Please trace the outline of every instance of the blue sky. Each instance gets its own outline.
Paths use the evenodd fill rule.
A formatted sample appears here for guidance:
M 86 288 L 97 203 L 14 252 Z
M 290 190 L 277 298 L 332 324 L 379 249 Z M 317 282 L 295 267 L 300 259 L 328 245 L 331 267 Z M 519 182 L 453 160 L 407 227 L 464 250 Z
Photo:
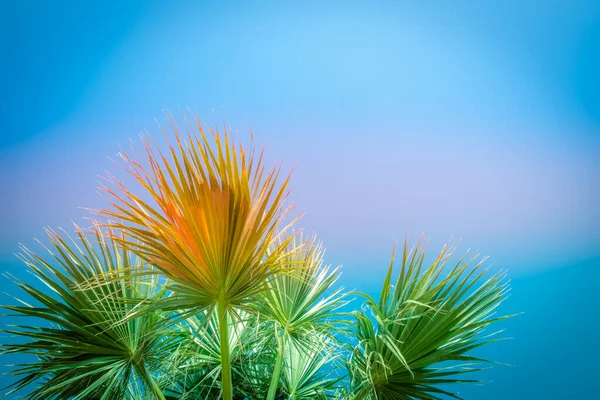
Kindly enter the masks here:
M 270 157 L 295 166 L 292 196 L 307 213 L 301 224 L 322 237 L 330 264 L 344 264 L 344 286 L 366 290 L 377 290 L 395 239 L 416 238 L 424 231 L 433 249 L 452 237 L 461 241 L 461 249 L 472 248 L 490 256 L 494 268 L 509 268 L 515 284 L 507 309 L 527 312 L 506 328 L 514 340 L 489 350 L 517 367 L 491 373 L 493 388 L 467 388 L 466 398 L 573 398 L 567 384 L 548 386 L 565 378 L 577 380 L 573 372 L 600 360 L 598 345 L 590 338 L 598 323 L 591 320 L 597 300 L 592 283 L 600 263 L 600 3 L 592 1 L 505 1 L 489 2 L 461 1 L 187 2 L 80 2 L 4 1 L 0 3 L 0 183 L 0 259 L 13 273 L 21 271 L 13 256 L 19 241 L 31 245 L 33 237 L 42 237 L 42 226 L 64 226 L 86 214 L 78 207 L 103 205 L 96 193 L 98 175 L 114 167 L 108 158 L 144 129 L 157 133 L 155 118 L 161 120 L 163 109 L 194 108 L 207 121 L 224 118 L 241 140 L 251 131 Z M 593 382 L 582 371 L 577 398 L 590 398 Z

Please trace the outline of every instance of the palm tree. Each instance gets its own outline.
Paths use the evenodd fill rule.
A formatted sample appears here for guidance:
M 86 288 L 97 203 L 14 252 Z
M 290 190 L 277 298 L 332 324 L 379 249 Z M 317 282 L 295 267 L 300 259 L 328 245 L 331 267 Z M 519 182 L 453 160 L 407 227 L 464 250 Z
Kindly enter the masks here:
M 46 324 L 40 326 L 18 325 L 3 331 L 8 333 L 29 339 L 29 341 L 4 345 L 3 353 L 23 353 L 33 355 L 37 358 L 12 372 L 17 375 L 24 375 L 14 386 L 9 395 L 38 380 L 43 383 L 27 396 L 31 399 L 120 399 L 140 393 L 146 398 L 165 399 L 155 380 L 156 375 L 166 366 L 165 360 L 176 344 L 175 340 L 167 340 L 173 333 L 165 314 L 149 312 L 134 318 L 129 317 L 132 312 L 146 302 L 161 298 L 166 294 L 159 286 L 156 278 L 143 273 L 146 269 L 141 260 L 107 240 L 97 228 L 94 232 L 95 244 L 76 226 L 77 239 L 68 240 L 51 230 L 47 231 L 52 246 L 48 260 L 23 247 L 22 259 L 43 285 L 42 290 L 24 282 L 16 282 L 31 298 L 19 300 L 20 305 L 3 307 L 19 316 L 34 317 Z M 121 278 L 109 281 L 102 279 L 108 274 Z
M 252 304 L 252 298 L 261 290 L 263 282 L 283 269 L 290 239 L 278 240 L 287 228 L 284 223 L 288 208 L 284 207 L 289 176 L 279 183 L 279 167 L 266 169 L 261 152 L 257 158 L 253 147 L 247 152 L 242 146 L 237 147 L 229 137 L 226 130 L 221 134 L 215 129 L 208 129 L 213 142 L 198 120 L 189 123 L 185 138 L 175 122 L 171 120 L 176 142 L 168 142 L 169 153 L 166 157 L 147 139 L 143 139 L 145 162 L 122 153 L 125 168 L 139 183 L 148 200 L 111 177 L 115 189 L 105 188 L 114 208 L 102 210 L 101 214 L 118 222 L 112 223 L 116 229 L 127 234 L 124 239 L 114 238 L 124 247 L 151 263 L 173 282 L 171 289 L 176 295 L 168 298 L 169 307 L 175 309 L 191 309 L 193 314 L 206 309 L 217 309 L 221 342 L 221 366 L 223 399 L 232 399 L 231 369 L 228 342 L 228 316 L 236 309 L 243 309 Z
M 445 388 L 450 383 L 473 382 L 462 374 L 477 371 L 482 360 L 473 356 L 473 350 L 499 339 L 483 331 L 506 317 L 493 315 L 506 297 L 509 287 L 502 272 L 488 276 L 482 266 L 484 260 L 462 257 L 452 266 L 449 261 L 455 250 L 446 245 L 431 264 L 425 264 L 425 246 L 418 245 L 410 252 L 405 241 L 401 267 L 394 281 L 393 255 L 379 298 L 357 293 L 365 302 L 352 321 L 346 311 L 350 294 L 336 287 L 340 271 L 323 265 L 323 248 L 316 240 L 289 231 L 293 224 L 286 201 L 289 178 L 279 179 L 280 167 L 266 168 L 262 153 L 235 145 L 226 132 L 203 128 L 196 119 L 187 122 L 186 134 L 170 119 L 174 140 L 168 140 L 168 153 L 163 154 L 151 138 L 143 139 L 143 152 L 121 153 L 125 169 L 138 185 L 138 189 L 108 176 L 109 186 L 103 188 L 113 207 L 98 212 L 107 222 L 96 222 L 90 233 L 75 226 L 75 240 L 49 230 L 50 258 L 44 258 L 23 247 L 23 260 L 43 285 L 42 289 L 16 281 L 31 299 L 18 299 L 19 305 L 3 306 L 19 316 L 36 317 L 40 326 L 18 325 L 4 331 L 26 340 L 2 345 L 2 353 L 28 353 L 36 358 L 12 371 L 23 378 L 12 384 L 10 394 L 37 384 L 27 399 L 175 400 L 196 399 L 347 399 L 360 400 L 460 398 Z

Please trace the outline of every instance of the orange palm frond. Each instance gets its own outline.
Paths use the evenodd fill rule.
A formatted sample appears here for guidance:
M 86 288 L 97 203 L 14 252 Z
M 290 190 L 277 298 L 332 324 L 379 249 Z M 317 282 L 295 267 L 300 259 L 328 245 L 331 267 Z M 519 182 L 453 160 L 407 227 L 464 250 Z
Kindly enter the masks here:
M 295 220 L 286 226 L 284 222 L 290 208 L 284 205 L 288 194 L 289 174 L 281 183 L 279 178 L 281 166 L 266 168 L 262 152 L 257 153 L 252 145 L 247 153 L 243 146 L 237 146 L 224 129 L 222 134 L 216 129 L 206 128 L 194 117 L 183 134 L 174 119 L 168 118 L 176 141 L 168 139 L 168 154 L 163 154 L 147 137 L 142 137 L 144 151 L 142 160 L 122 152 L 121 156 L 126 170 L 141 186 L 142 194 L 135 193 L 110 175 L 108 180 L 115 188 L 103 187 L 114 209 L 100 209 L 100 214 L 116 221 L 111 223 L 112 227 L 127 234 L 127 240 L 121 240 L 121 244 L 154 265 L 180 286 L 180 293 L 187 293 L 199 303 L 187 306 L 201 306 L 223 302 L 229 306 L 240 306 L 246 298 L 259 290 L 263 281 L 281 268 L 289 248 L 289 240 L 280 240 L 281 235 Z

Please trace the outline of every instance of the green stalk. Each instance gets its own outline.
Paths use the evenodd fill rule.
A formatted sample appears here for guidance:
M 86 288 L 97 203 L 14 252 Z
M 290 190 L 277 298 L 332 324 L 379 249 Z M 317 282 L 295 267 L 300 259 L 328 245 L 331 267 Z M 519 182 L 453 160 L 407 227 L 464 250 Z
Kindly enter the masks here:
M 221 361 L 222 375 L 222 396 L 223 400 L 232 400 L 232 384 L 231 369 L 229 347 L 229 335 L 228 318 L 226 305 L 224 300 L 222 298 L 218 303 L 218 315 L 220 338 Z
M 278 352 L 276 362 L 271 380 L 267 397 L 267 400 L 274 400 L 276 393 L 282 368 L 284 356 L 284 342 L 287 336 L 287 330 L 283 330 L 283 337 L 280 337 L 279 331 L 275 327 L 275 334 L 278 344 Z
M 153 390 L 154 393 L 157 398 L 157 400 L 166 400 L 165 396 L 164 395 L 158 385 L 154 379 L 150 376 L 150 380 Z
M 134 359 L 134 364 L 136 369 L 141 375 L 144 380 L 150 385 L 151 389 L 157 400 L 166 400 L 166 399 L 160 388 L 154 379 L 152 375 L 146 368 L 145 364 L 138 359 Z

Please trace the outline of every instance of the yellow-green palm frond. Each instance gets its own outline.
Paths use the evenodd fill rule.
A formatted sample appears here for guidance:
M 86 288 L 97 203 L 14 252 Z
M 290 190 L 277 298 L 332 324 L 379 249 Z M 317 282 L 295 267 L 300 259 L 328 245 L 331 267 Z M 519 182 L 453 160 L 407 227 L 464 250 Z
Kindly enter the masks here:
M 262 152 L 257 153 L 252 146 L 248 151 L 234 143 L 226 129 L 221 133 L 216 129 L 204 128 L 195 117 L 183 133 L 173 119 L 169 120 L 175 140 L 169 140 L 167 154 L 163 154 L 149 138 L 143 138 L 144 156 L 138 159 L 123 152 L 121 156 L 126 170 L 141 185 L 138 193 L 111 177 L 113 188 L 104 188 L 114 208 L 99 211 L 102 215 L 114 220 L 113 226 L 129 236 L 120 243 L 154 265 L 175 282 L 174 291 L 183 297 L 181 307 L 206 307 L 221 301 L 229 307 L 242 305 L 245 299 L 259 291 L 263 281 L 281 268 L 281 261 L 287 250 L 287 241 L 278 242 L 281 232 L 287 230 L 284 221 L 290 207 L 285 205 L 290 176 L 280 180 L 280 167 L 266 167 Z
M 21 366 L 13 373 L 24 377 L 15 383 L 13 392 L 30 385 L 39 385 L 25 397 L 34 400 L 75 398 L 82 399 L 122 399 L 135 393 L 142 394 L 149 399 L 164 399 L 155 381 L 174 345 L 171 336 L 170 323 L 165 316 L 157 313 L 146 313 L 133 318 L 127 318 L 139 305 L 164 297 L 165 293 L 159 286 L 155 277 L 142 273 L 145 267 L 141 260 L 124 250 L 118 248 L 97 229 L 93 232 L 97 244 L 89 240 L 81 229 L 76 227 L 76 239 L 65 239 L 55 232 L 47 230 L 51 244 L 49 249 L 50 257 L 44 258 L 23 247 L 22 259 L 43 285 L 42 290 L 24 282 L 17 282 L 18 286 L 28 294 L 29 299 L 18 300 L 20 305 L 3 307 L 18 315 L 37 319 L 35 326 L 18 325 L 4 332 L 26 339 L 2 346 L 2 353 L 19 353 L 35 355 L 36 359 Z M 105 280 L 106 275 L 120 278 L 109 281 Z
M 356 312 L 356 337 L 358 344 L 354 349 L 348 364 L 352 391 L 357 399 L 438 399 L 440 395 L 460 398 L 438 386 L 444 384 L 475 381 L 461 378 L 464 373 L 478 370 L 477 366 L 463 363 L 488 362 L 471 356 L 474 349 L 497 340 L 492 337 L 496 334 L 484 335 L 483 331 L 491 324 L 508 317 L 493 317 L 494 312 L 504 300 L 509 289 L 502 271 L 486 279 L 482 264 L 484 260 L 468 259 L 464 256 L 453 266 L 447 265 L 454 250 L 446 246 L 429 267 L 423 267 L 425 254 L 424 247 L 418 246 L 410 253 L 405 244 L 401 270 L 395 284 L 392 284 L 393 257 L 384 283 L 379 301 L 365 295 L 370 313 Z

